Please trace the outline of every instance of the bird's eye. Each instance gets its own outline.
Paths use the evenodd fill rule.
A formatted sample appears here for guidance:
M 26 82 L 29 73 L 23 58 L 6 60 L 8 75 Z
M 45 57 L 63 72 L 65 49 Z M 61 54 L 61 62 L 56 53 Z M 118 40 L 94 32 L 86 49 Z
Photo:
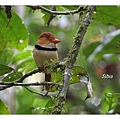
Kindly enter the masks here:
M 49 38 L 49 36 L 46 36 L 46 38 Z

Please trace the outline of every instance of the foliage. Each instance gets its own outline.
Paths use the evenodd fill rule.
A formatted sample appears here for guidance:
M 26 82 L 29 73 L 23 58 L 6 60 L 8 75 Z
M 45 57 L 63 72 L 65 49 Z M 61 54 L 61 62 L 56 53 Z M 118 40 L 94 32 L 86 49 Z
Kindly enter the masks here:
M 101 100 L 101 109 L 103 110 L 103 114 L 104 112 L 105 114 L 111 112 L 109 111 L 114 110 L 118 103 L 120 97 L 120 93 L 105 93 L 105 97 Z
M 76 64 L 73 69 L 69 87 L 65 109 L 64 108 L 63 113 L 78 113 L 97 113 L 101 114 L 114 113 L 119 113 L 118 107 L 120 103 L 119 101 L 120 97 L 119 88 L 119 74 L 117 66 L 119 66 L 120 42 L 120 31 L 118 30 L 120 23 L 120 10 L 119 6 L 96 6 L 96 10 L 94 14 L 93 13 L 93 18 L 84 38 L 84 41 L 81 48 L 77 59 Z M 5 9 L 0 7 L 0 41 L 1 45 L 0 50 L 0 76 L 2 76 L 2 82 L 14 82 L 20 78 L 24 74 L 31 71 L 36 68 L 36 66 L 32 56 L 32 50 L 35 43 L 38 38 L 39 34 L 44 31 L 50 31 L 56 34 L 62 41 L 59 47 L 59 61 L 66 57 L 68 52 L 70 49 L 73 42 L 72 40 L 75 35 L 79 22 L 79 13 L 76 14 L 78 15 L 60 16 L 55 15 L 55 16 L 50 23 L 49 27 L 45 26 L 50 18 L 50 14 L 42 10 L 36 10 L 32 13 L 29 13 L 30 8 L 25 8 L 25 16 L 23 20 L 20 18 L 14 10 L 11 10 L 12 16 L 10 20 L 6 16 Z M 41 97 L 32 93 L 24 88 L 17 88 L 15 95 L 15 107 L 16 105 L 15 114 L 51 114 L 57 99 L 57 93 L 60 88 L 52 87 L 51 91 L 49 94 L 53 96 L 53 98 Z M 93 98 L 83 101 L 86 96 L 86 89 L 83 81 L 79 81 L 88 78 L 86 79 L 90 78 L 92 85 L 94 89 Z M 52 82 L 62 84 L 62 77 L 63 77 L 61 68 L 56 70 L 52 76 Z M 0 100 L 0 114 L 11 114 L 4 102 Z M 61 11 L 74 10 L 78 8 L 78 6 L 56 6 L 57 11 Z M 114 79 L 107 78 L 102 79 L 102 74 L 114 74 Z M 29 87 L 33 90 L 39 92 L 44 92 L 39 89 L 41 88 L 33 87 Z M 44 6 L 45 8 L 50 9 L 53 7 L 51 6 Z M 96 101 L 100 101 L 99 105 Z M 33 81 L 37 78 L 35 76 L 34 78 Z M 29 37 L 29 42 L 27 41 Z M 89 90 L 87 90 L 88 95 Z
M 1 52 L 5 47 L 9 46 L 13 48 L 15 48 L 19 50 L 23 50 L 23 48 L 27 47 L 28 41 L 28 34 L 27 30 L 25 26 L 22 22 L 22 21 L 18 15 L 13 11 L 12 12 L 12 18 L 11 18 L 9 23 L 9 19 L 6 18 L 6 14 L 4 9 L 0 9 L 0 23 L 1 21 L 0 27 L 1 31 L 0 32 L 0 36 L 1 40 L 0 38 L 1 41 L 0 42 L 2 42 L 2 48 L 0 50 Z
M 118 16 L 120 13 L 120 9 L 119 11 L 120 8 L 117 6 L 97 6 L 96 9 L 96 14 L 93 15 L 93 19 L 94 19 L 103 23 L 106 24 L 118 26 L 120 25 L 119 19 L 120 19 Z
M 8 108 L 2 100 L 0 98 L 0 114 L 10 114 L 10 110 L 9 112 Z
M 12 68 L 2 64 L 0 64 L 1 68 L 0 66 L 0 75 L 3 75 L 12 71 L 13 69 Z
M 102 40 L 97 42 L 91 43 L 88 47 L 87 45 L 87 49 L 84 50 L 84 54 L 87 58 L 88 57 L 91 55 L 93 55 L 91 59 L 94 60 L 92 59 L 98 60 L 102 58 L 104 56 L 102 55 L 109 54 L 119 54 L 120 50 L 119 49 L 120 45 L 119 47 L 120 39 L 120 31 L 114 31 L 116 32 L 112 32 L 106 35 L 104 39 L 100 39 Z

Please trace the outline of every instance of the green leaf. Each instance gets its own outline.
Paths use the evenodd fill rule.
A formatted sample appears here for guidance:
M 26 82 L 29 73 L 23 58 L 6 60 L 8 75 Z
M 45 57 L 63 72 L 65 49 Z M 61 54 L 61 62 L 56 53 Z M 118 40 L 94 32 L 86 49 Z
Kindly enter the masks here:
M 74 66 L 73 68 L 72 75 L 79 75 L 84 76 L 88 76 L 88 72 L 82 67 L 78 66 Z
M 38 98 L 40 99 L 36 98 L 34 101 L 33 105 L 36 109 L 37 108 L 35 112 L 35 113 L 48 114 L 49 113 L 50 114 L 51 113 L 53 108 L 53 104 L 50 98 Z
M 97 13 L 93 14 L 93 19 L 101 22 L 105 24 L 110 24 L 118 26 L 120 25 L 120 7 L 118 6 L 97 6 L 96 8 L 96 12 Z
M 8 108 L 4 102 L 0 99 L 0 114 L 10 114 L 10 112 Z
M 24 110 L 23 111 L 24 114 L 32 114 L 34 109 L 36 109 L 34 107 L 30 107 Z
M 0 64 L 0 75 L 3 75 L 12 71 L 14 69 L 10 67 L 2 64 Z
M 105 93 L 105 97 L 102 99 L 101 103 L 101 107 L 103 111 L 103 113 L 108 113 L 110 110 L 115 109 L 115 108 L 117 105 L 120 98 L 120 93 Z
M 42 16 L 43 21 L 44 19 L 44 24 L 46 25 L 50 17 L 51 16 L 47 13 L 43 13 L 45 14 Z
M 47 24 L 48 21 L 50 17 L 50 14 L 49 13 L 42 10 L 40 11 L 45 15 L 42 16 L 42 20 L 43 19 L 45 24 Z M 50 9 L 53 7 L 51 6 L 44 6 L 45 8 Z
M 62 80 L 62 73 L 59 68 L 56 73 L 55 71 L 52 75 L 52 82 L 54 82 L 58 83 L 62 81 L 61 78 Z
M 61 6 L 67 9 L 68 10 L 74 10 L 78 9 L 79 6 Z
M 33 106 L 33 102 L 37 96 L 35 95 L 37 94 L 33 94 L 29 91 L 23 87 L 21 88 L 17 87 L 16 90 L 17 88 L 17 92 L 15 92 L 15 96 L 17 96 L 15 98 L 17 102 L 17 105 L 15 106 L 16 110 L 16 114 L 23 114 L 27 112 L 30 112 L 30 108 L 31 110 Z M 31 111 L 32 113 L 32 110 Z
M 64 11 L 65 10 L 63 6 L 56 6 L 57 11 Z
M 74 66 L 73 69 L 70 81 L 70 84 L 72 84 L 80 82 L 80 76 L 83 76 L 88 77 L 88 72 L 82 67 L 78 66 Z
M 34 60 L 32 59 L 34 58 L 30 58 L 28 59 L 27 59 L 21 62 L 21 63 L 17 65 L 16 70 L 21 72 L 25 72 L 25 73 L 30 71 L 34 69 L 35 67 L 36 69 L 36 65 Z
M 22 51 L 15 56 L 14 57 L 12 62 L 14 63 L 12 64 L 15 64 L 21 61 L 22 60 L 27 59 L 33 56 L 30 54 L 32 53 L 31 50 L 25 50 L 23 51 Z
M 52 76 L 51 80 L 52 78 L 51 82 L 57 83 L 61 83 L 62 81 L 62 71 L 61 73 L 60 69 L 58 69 L 57 72 L 53 72 Z M 50 92 L 54 92 L 58 90 L 57 86 L 51 86 Z
M 11 73 L 6 76 L 2 79 L 2 82 L 13 82 L 19 79 L 22 75 L 22 73 L 20 72 L 15 72 L 15 71 Z
M 39 100 L 37 97 L 34 101 L 33 105 L 34 107 L 38 107 L 38 106 L 42 108 L 45 107 L 46 107 L 46 106 L 50 99 L 48 98 L 43 98 L 45 99 L 40 98 Z
M 3 50 L 3 48 L 4 50 L 7 44 L 7 41 L 4 41 L 4 37 L 2 35 L 0 31 L 0 43 L 1 45 L 0 50 L 0 54 Z
M 8 65 L 11 61 L 13 56 L 13 52 L 12 49 L 8 48 L 3 48 L 5 49 L 1 52 L 0 53 L 0 63 L 3 64 Z
M 120 52 L 120 44 L 119 46 L 120 42 L 120 35 L 117 36 L 111 40 L 108 44 L 104 45 L 103 43 L 103 47 L 101 52 L 100 50 L 95 56 L 95 59 L 99 59 L 103 57 L 103 55 L 108 54 L 119 54 Z
M 73 75 L 72 74 L 70 80 L 69 84 L 73 84 L 81 82 L 80 81 L 80 77 Z
M 5 11 L 5 9 L 0 9 L 0 36 L 2 39 L 0 41 L 2 41 L 2 45 L 0 46 L 5 46 L 6 44 L 6 43 L 13 48 L 15 48 L 19 50 L 21 50 L 25 48 L 26 46 L 27 48 L 28 42 L 28 33 L 26 27 L 23 23 L 20 17 L 12 10 L 11 9 L 12 18 L 10 19 L 7 19 Z M 6 26 L 7 24 L 9 25 L 7 26 Z M 7 23 L 9 22 L 9 24 Z M 10 20 L 10 23 L 9 21 Z

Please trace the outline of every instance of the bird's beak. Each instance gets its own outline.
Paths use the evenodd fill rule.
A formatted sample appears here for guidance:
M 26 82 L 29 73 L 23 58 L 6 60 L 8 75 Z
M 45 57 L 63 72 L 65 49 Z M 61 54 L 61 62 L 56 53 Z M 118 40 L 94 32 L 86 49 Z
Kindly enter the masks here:
M 57 39 L 52 40 L 51 42 L 55 44 L 59 43 L 60 41 L 60 40 L 56 38 Z

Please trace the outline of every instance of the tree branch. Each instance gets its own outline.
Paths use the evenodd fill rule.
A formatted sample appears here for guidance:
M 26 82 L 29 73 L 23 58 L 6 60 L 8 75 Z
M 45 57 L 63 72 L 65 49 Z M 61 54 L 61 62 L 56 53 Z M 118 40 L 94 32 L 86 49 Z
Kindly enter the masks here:
M 32 72 L 27 73 L 20 78 L 17 82 L 21 83 L 21 81 L 22 83 L 24 79 L 30 76 L 31 76 L 36 73 L 39 72 L 37 68 L 36 70 L 30 71 Z M 41 73 L 43 70 L 43 68 L 41 68 Z
M 34 91 L 25 86 L 26 89 L 32 93 L 42 96 L 51 98 L 52 99 L 54 98 L 46 93 L 48 93 L 49 92 L 45 93 L 45 94 Z
M 80 26 L 76 36 L 74 39 L 74 45 L 73 45 L 71 50 L 68 55 L 67 60 L 68 58 L 66 65 L 66 67 L 64 73 L 63 87 L 58 97 L 58 100 L 54 109 L 53 114 L 60 114 L 62 110 L 63 106 L 65 102 L 67 92 L 70 78 L 71 76 L 72 70 L 78 54 L 79 50 L 83 40 L 83 38 L 86 32 L 87 28 L 89 25 L 92 18 L 92 15 L 95 9 L 95 6 L 88 6 L 88 10 L 85 16 L 84 13 L 80 16 L 82 16 L 82 21 L 80 21 Z
M 15 80 L 16 84 L 19 83 L 22 83 L 24 79 L 38 72 L 38 69 L 32 71 L 28 73 L 27 73 L 21 77 L 22 76 L 18 76 L 20 77 L 20 79 L 16 81 Z M 0 86 L 0 91 L 2 91 L 3 90 L 11 87 L 15 85 L 12 84 L 15 84 L 15 83 L 0 83 L 0 85 L 4 85 L 5 86 Z M 18 86 L 20 86 L 19 84 Z
M 33 10 L 40 9 L 48 13 L 56 15 L 64 15 L 75 14 L 86 10 L 87 9 L 82 6 L 78 7 L 78 9 L 70 11 L 63 11 L 65 12 L 61 11 L 63 12 L 59 11 L 53 11 L 48 9 L 44 7 L 39 5 L 40 6 L 29 6 L 31 5 L 27 6 L 33 9 Z
M 12 17 L 11 10 L 12 6 L 5 6 L 5 10 L 6 8 L 5 13 L 6 11 L 7 18 L 11 18 Z
M 38 83 L 0 83 L 0 85 L 6 86 L 4 85 L 13 86 L 37 86 L 46 85 L 59 86 L 59 87 L 61 86 L 57 83 L 51 82 L 42 82 L 40 83 L 36 82 Z
M 36 86 L 49 84 L 55 86 L 53 85 L 58 85 L 60 84 L 47 82 L 45 83 L 46 82 L 42 83 L 28 83 L 30 84 L 26 83 L 27 84 L 23 83 L 22 83 L 24 79 L 25 81 L 25 77 L 26 78 L 33 75 L 34 74 L 40 71 L 39 70 L 41 71 L 39 72 L 43 72 L 44 71 L 44 67 L 42 67 L 40 68 L 32 71 L 28 73 L 27 73 L 21 77 L 22 76 L 17 75 L 21 78 L 20 79 L 14 82 L 10 83 L 3 83 L 5 82 L 0 83 L 0 85 L 4 85 L 2 86 L 0 86 L 0 91 L 4 90 L 5 89 L 9 88 L 13 86 Z M 64 59 L 62 62 L 59 62 L 59 61 L 55 63 L 54 62 L 50 64 L 52 65 L 47 65 L 46 68 L 51 69 L 54 71 L 58 68 L 64 69 L 63 68 L 65 63 Z
M 3 85 L 3 87 L 2 86 L 0 87 L 0 91 L 7 87 L 6 87 L 9 86 L 9 87 L 13 87 L 13 86 L 24 86 L 29 91 L 35 94 L 40 95 L 40 96 L 46 96 L 47 97 L 54 98 L 46 93 L 47 94 L 39 93 L 28 88 L 28 87 L 25 86 L 41 86 L 41 85 L 52 85 L 52 86 L 61 87 L 61 85 L 57 83 L 53 83 L 53 82 L 42 82 L 42 83 L 39 83 L 37 82 L 37 83 L 0 83 L 0 85 Z M 8 85 L 6 86 L 6 85 Z M 2 88 L 3 88 L 3 89 Z

